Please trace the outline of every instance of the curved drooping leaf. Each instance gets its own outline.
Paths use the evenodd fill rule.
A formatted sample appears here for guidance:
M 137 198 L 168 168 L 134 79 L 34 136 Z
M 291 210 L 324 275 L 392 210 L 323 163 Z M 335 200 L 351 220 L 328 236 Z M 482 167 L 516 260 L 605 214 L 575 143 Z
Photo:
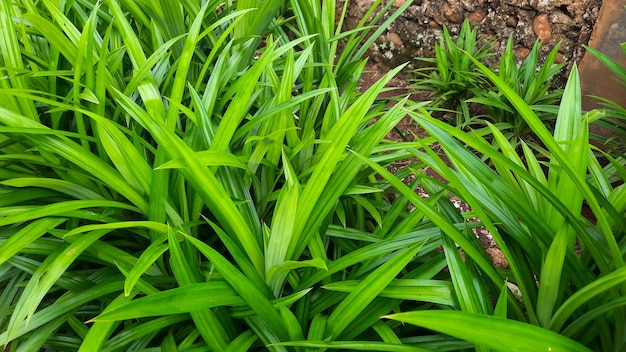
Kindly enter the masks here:
M 245 303 L 228 284 L 223 281 L 210 281 L 212 282 L 193 284 L 157 293 L 128 302 L 104 313 L 92 319 L 94 321 L 103 321 L 137 319 L 143 317 L 172 315 L 185 313 L 214 307 L 223 306 L 240 305 Z
M 499 351 L 522 351 L 535 352 L 539 351 L 556 352 L 560 351 L 567 352 L 586 352 L 590 350 L 577 342 L 551 331 L 529 324 L 497 317 L 454 311 L 445 311 L 432 310 L 428 311 L 418 311 L 388 315 L 383 317 L 419 326 L 469 341 L 473 343 Z

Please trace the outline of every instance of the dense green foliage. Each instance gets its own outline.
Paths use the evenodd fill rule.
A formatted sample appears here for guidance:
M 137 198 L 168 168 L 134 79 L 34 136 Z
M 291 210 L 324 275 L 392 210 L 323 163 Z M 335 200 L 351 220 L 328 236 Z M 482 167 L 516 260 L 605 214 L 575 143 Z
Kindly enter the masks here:
M 489 87 L 488 80 L 477 68 L 472 58 L 484 63 L 494 55 L 491 43 L 478 38 L 476 29 L 471 28 L 468 20 L 465 20 L 455 41 L 445 25 L 440 38 L 439 43 L 435 45 L 435 58 L 420 58 L 429 65 L 414 72 L 419 78 L 412 87 L 422 90 L 430 91 L 433 98 L 433 105 L 456 111 L 454 120 L 455 124 L 461 126 L 470 118 L 470 114 L 467 99 L 478 96 Z
M 393 3 L 376 2 L 356 31 L 340 31 L 348 1 L 337 15 L 335 1 L 132 1 L 0 1 L 0 297 L 0 342 L 8 351 L 238 351 L 255 350 L 288 351 L 355 350 L 402 351 L 499 350 L 558 351 L 617 350 L 624 348 L 626 329 L 625 291 L 626 169 L 618 155 L 606 155 L 610 163 L 604 168 L 589 143 L 588 123 L 600 115 L 580 111 L 581 90 L 575 68 L 565 89 L 552 132 L 531 106 L 545 103 L 544 80 L 537 83 L 538 100 L 524 100 L 531 93 L 513 90 L 507 78 L 525 76 L 536 62 L 499 76 L 462 50 L 458 56 L 498 92 L 498 100 L 530 129 L 547 153 L 547 162 L 539 162 L 532 147 L 503 133 L 497 124 L 485 122 L 493 138 L 489 140 L 432 118 L 426 105 L 401 97 L 394 105 L 379 97 L 399 67 L 360 94 L 357 88 L 365 66 L 365 50 L 411 1 L 384 20 Z M 385 136 L 407 115 L 430 135 L 410 142 L 388 141 Z M 509 263 L 507 268 L 496 267 L 472 230 L 479 226 L 488 229 Z M 453 195 L 472 207 L 468 213 L 458 210 L 448 196 Z M 394 162 L 407 160 L 413 164 L 392 173 Z M 426 199 L 414 192 L 419 185 L 430 195 Z M 580 215 L 585 207 L 594 217 Z
M 441 107 L 452 111 L 453 118 L 447 118 L 455 125 L 464 129 L 476 129 L 479 133 L 490 132 L 484 128 L 486 122 L 492 123 L 518 148 L 520 138 L 530 142 L 534 141 L 534 133 L 526 121 L 499 88 L 478 67 L 476 61 L 486 65 L 495 54 L 490 43 L 478 38 L 476 29 L 472 29 L 466 19 L 455 42 L 445 27 L 439 43 L 435 49 L 435 57 L 423 60 L 436 64 L 431 67 L 426 67 L 415 72 L 421 78 L 415 81 L 414 88 L 430 91 L 433 97 L 433 108 Z M 509 37 L 507 44 L 500 57 L 499 64 L 492 68 L 499 78 L 523 100 L 544 123 L 549 124 L 557 117 L 552 106 L 560 101 L 562 91 L 558 89 L 551 89 L 552 78 L 563 69 L 566 63 L 556 63 L 559 47 L 558 43 L 543 60 L 539 60 L 541 44 L 538 40 L 528 54 L 519 64 L 513 49 L 513 38 Z

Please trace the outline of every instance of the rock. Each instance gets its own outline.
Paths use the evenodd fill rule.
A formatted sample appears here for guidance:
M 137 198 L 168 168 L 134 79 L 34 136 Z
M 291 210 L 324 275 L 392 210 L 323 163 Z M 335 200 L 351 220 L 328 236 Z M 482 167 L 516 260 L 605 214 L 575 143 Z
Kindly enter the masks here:
M 575 26 L 575 22 L 572 18 L 562 11 L 560 10 L 555 10 L 549 17 L 550 23 L 554 23 L 556 28 L 557 25 L 561 27 L 567 28 L 571 28 Z M 553 31 L 554 33 L 554 28 Z
M 525 47 L 519 47 L 514 50 L 514 54 L 517 59 L 521 61 L 525 60 L 528 56 L 530 53 L 530 49 Z
M 443 14 L 446 20 L 447 20 L 453 23 L 462 23 L 464 19 L 463 14 L 463 10 L 457 7 L 453 7 L 448 4 L 444 4 L 443 9 Z
M 533 30 L 538 39 L 543 42 L 547 42 L 551 38 L 552 34 L 552 27 L 549 20 L 548 16 L 545 14 L 540 14 L 534 18 L 533 23 Z
M 387 39 L 391 42 L 397 47 L 401 47 L 405 45 L 404 44 L 399 34 L 395 32 L 391 32 L 387 34 Z
M 518 22 L 517 18 L 514 16 L 508 16 L 506 20 L 506 25 L 509 27 L 515 28 L 517 26 Z
M 564 62 L 565 60 L 565 59 L 563 54 L 559 52 L 555 58 L 555 63 L 559 64 Z
M 468 16 L 469 21 L 475 23 L 482 22 L 485 18 L 487 14 L 487 11 L 481 8 L 478 8 L 470 13 Z
M 395 0 L 393 6 L 397 8 L 401 7 L 406 1 L 407 0 Z

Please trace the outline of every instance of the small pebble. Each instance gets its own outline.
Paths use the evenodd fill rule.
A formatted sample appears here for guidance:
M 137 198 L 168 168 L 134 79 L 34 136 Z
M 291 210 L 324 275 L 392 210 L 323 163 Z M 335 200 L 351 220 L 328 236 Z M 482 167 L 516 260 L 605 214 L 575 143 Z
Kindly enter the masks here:
M 463 17 L 462 10 L 458 12 L 458 9 L 454 9 L 446 3 L 443 7 L 443 14 L 445 18 L 449 21 L 453 23 L 462 23 L 464 18 Z
M 543 42 L 547 42 L 551 38 L 552 30 L 547 14 L 542 14 L 535 17 L 533 21 L 533 30 L 538 39 Z
M 506 25 L 513 28 L 517 27 L 518 21 L 516 17 L 514 16 L 509 16 L 506 21 Z
M 484 9 L 480 8 L 477 9 L 473 11 L 468 15 L 468 19 L 472 22 L 476 23 L 481 22 L 483 21 L 487 14 L 487 13 Z
M 527 58 L 530 53 L 530 49 L 529 49 L 525 47 L 519 47 L 521 48 L 516 48 L 514 51 L 515 57 L 519 60 L 523 60 Z
M 391 32 L 387 34 L 387 39 L 391 42 L 397 47 L 402 47 L 404 44 L 399 34 L 395 32 Z

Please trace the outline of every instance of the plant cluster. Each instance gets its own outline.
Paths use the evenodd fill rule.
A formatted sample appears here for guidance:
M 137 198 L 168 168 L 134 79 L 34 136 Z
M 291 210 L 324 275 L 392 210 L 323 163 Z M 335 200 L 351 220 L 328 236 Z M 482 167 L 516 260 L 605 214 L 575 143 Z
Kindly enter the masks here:
M 462 112 L 469 110 L 466 100 L 472 97 L 480 96 L 481 92 L 489 87 L 488 80 L 480 73 L 475 64 L 471 59 L 472 57 L 483 63 L 494 55 L 491 43 L 477 37 L 477 30 L 470 27 L 469 21 L 465 20 L 455 41 L 445 25 L 439 41 L 435 46 L 435 56 L 431 58 L 419 58 L 430 65 L 426 67 L 415 71 L 419 78 L 413 88 L 425 90 L 432 92 L 435 106 L 441 105 L 445 108 L 459 109 L 456 118 L 456 125 L 463 125 Z
M 478 67 L 473 58 L 485 66 L 494 53 L 490 42 L 478 38 L 476 29 L 472 29 L 467 19 L 463 24 L 455 42 L 445 26 L 440 41 L 435 48 L 435 58 L 421 59 L 434 65 L 417 70 L 416 74 L 420 77 L 412 87 L 418 89 L 432 91 L 434 107 L 452 110 L 453 124 L 465 129 L 480 129 L 485 126 L 484 122 L 488 121 L 496 125 L 515 145 L 520 138 L 533 138 L 533 131 L 515 108 L 499 89 Z M 556 114 L 551 107 L 561 99 L 562 91 L 558 89 L 551 89 L 551 79 L 563 69 L 565 63 L 556 63 L 559 46 L 557 44 L 540 64 L 539 56 L 541 44 L 538 40 L 526 57 L 519 64 L 514 52 L 512 36 L 508 38 L 506 49 L 501 53 L 499 65 L 493 67 L 492 71 L 526 102 L 540 119 L 547 123 L 555 119 Z
M 483 83 L 495 86 L 492 108 L 501 108 L 523 120 L 549 155 L 548 163 L 538 161 L 528 143 L 511 140 L 498 121 L 485 121 L 493 141 L 433 119 L 426 104 L 400 98 L 393 106 L 378 96 L 401 68 L 394 69 L 361 94 L 358 90 L 368 47 L 412 1 L 386 17 L 394 2 L 376 1 L 356 30 L 341 32 L 348 1 L 337 14 L 335 1 L 204 1 L 134 0 L 20 1 L 0 0 L 0 223 L 0 343 L 6 351 L 321 351 L 331 349 L 365 351 L 538 350 L 561 351 L 621 350 L 626 340 L 625 253 L 626 169 L 618 156 L 603 168 L 589 143 L 588 125 L 598 114 L 581 112 L 579 79 L 574 68 L 563 96 L 553 131 L 549 131 L 535 106 L 553 103 L 544 83 L 527 77 L 535 59 L 519 69 L 505 58 L 498 75 L 480 63 L 484 50 L 449 54 Z M 386 140 L 388 134 L 407 114 L 430 136 L 402 142 Z M 496 267 L 475 235 L 477 226 L 488 229 L 508 262 L 507 268 Z M 438 72 L 454 86 L 463 75 L 447 60 Z M 463 213 L 448 199 L 451 194 L 472 207 Z M 393 173 L 388 166 L 406 159 L 418 161 Z M 475 36 L 465 27 L 464 45 L 470 47 Z M 430 195 L 425 199 L 414 192 L 419 186 Z M 546 68 L 542 75 L 549 78 L 555 68 Z M 439 177 L 428 176 L 424 169 L 435 170 Z M 580 215 L 588 207 L 594 218 Z

